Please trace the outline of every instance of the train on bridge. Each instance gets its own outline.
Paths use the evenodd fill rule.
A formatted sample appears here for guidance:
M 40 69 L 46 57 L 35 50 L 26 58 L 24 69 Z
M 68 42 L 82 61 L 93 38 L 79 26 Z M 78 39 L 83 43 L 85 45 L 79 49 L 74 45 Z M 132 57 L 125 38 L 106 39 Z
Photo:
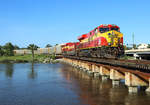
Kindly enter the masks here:
M 63 56 L 73 56 L 86 57 L 90 57 L 107 58 L 118 58 L 124 55 L 123 39 L 123 35 L 120 31 L 120 27 L 116 25 L 112 24 L 103 24 L 95 28 L 86 34 L 84 34 L 78 37 L 79 42 L 70 42 L 63 45 L 62 46 L 62 52 Z
M 112 24 L 103 24 L 95 28 L 86 34 L 84 34 L 80 36 L 76 39 L 80 40 L 77 42 L 71 42 L 63 44 L 60 44 L 52 47 L 46 48 L 39 48 L 36 50 L 35 51 L 36 54 L 51 54 L 67 56 L 87 57 L 91 57 L 106 58 L 118 58 L 123 55 L 124 55 L 123 40 L 123 35 L 120 31 L 120 30 L 119 26 Z M 29 50 L 14 50 L 15 54 L 31 54 L 31 51 Z

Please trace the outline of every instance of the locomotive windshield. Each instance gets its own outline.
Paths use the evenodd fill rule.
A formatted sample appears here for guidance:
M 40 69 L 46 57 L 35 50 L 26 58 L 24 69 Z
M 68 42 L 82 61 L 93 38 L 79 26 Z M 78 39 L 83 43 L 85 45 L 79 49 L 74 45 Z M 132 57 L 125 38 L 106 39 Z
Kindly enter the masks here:
M 119 29 L 114 27 L 110 29 L 113 30 L 119 31 Z
M 101 28 L 98 30 L 102 33 L 109 31 L 109 28 Z

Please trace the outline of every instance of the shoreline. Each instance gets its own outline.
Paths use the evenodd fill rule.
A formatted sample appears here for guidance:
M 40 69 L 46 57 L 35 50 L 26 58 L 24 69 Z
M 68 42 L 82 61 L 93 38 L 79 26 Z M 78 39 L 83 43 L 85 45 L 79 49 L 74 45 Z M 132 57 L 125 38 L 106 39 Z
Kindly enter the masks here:
M 32 55 L 15 55 L 13 56 L 0 56 L 0 63 L 32 63 L 33 62 L 32 59 Z M 60 61 L 54 58 L 56 57 L 50 55 L 35 55 L 34 62 L 35 63 L 57 63 Z

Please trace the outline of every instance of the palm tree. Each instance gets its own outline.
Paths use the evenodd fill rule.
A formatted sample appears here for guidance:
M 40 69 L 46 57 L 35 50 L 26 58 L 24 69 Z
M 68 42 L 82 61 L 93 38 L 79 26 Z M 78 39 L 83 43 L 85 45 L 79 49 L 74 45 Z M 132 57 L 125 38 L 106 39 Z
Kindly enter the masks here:
M 32 54 L 32 60 L 34 63 L 34 50 L 38 50 L 36 49 L 39 48 L 37 45 L 33 44 L 29 44 L 29 46 L 27 48 L 31 50 Z

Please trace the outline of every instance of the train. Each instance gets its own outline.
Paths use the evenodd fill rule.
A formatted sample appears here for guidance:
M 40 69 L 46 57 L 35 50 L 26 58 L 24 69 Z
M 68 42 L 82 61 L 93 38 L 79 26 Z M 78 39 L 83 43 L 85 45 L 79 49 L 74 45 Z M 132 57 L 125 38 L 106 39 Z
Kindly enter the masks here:
M 123 37 L 123 35 L 120 31 L 120 27 L 114 24 L 101 24 L 101 25 L 95 28 L 87 33 L 82 35 L 77 38 L 78 40 L 78 42 L 70 42 L 63 44 L 59 44 L 52 47 L 46 48 L 39 48 L 34 52 L 37 54 L 53 54 L 63 56 L 70 56 L 85 57 L 89 57 L 106 58 L 119 58 L 124 55 Z M 23 51 L 17 50 L 16 51 L 15 49 L 16 54 L 28 54 L 32 52 L 24 50 Z
M 123 55 L 124 55 L 123 37 L 123 35 L 120 31 L 120 27 L 114 24 L 101 24 L 101 25 L 95 28 L 89 32 L 80 36 L 76 39 L 80 40 L 77 42 L 70 42 L 65 44 L 61 46 L 62 50 L 62 55 L 65 56 L 71 56 L 86 57 L 90 57 L 107 58 L 119 58 Z

